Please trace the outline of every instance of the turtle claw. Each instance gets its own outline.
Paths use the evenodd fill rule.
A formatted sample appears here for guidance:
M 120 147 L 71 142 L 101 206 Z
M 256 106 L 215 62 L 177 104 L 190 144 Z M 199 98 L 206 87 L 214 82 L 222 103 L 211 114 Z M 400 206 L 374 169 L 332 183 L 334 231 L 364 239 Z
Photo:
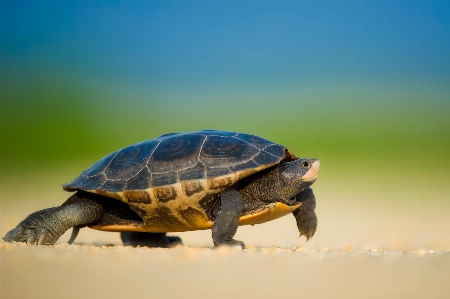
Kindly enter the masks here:
M 52 245 L 56 242 L 59 237 L 55 237 L 51 232 L 44 228 L 26 227 L 21 223 L 15 228 L 7 233 L 3 238 L 4 241 L 11 242 L 21 242 L 26 243 L 30 245 Z
M 34 244 L 35 243 L 34 239 L 35 240 L 34 236 L 30 236 L 27 240 L 26 243 L 29 244 Z
M 41 245 L 52 245 L 56 243 L 56 242 L 59 238 L 59 236 L 56 236 L 53 234 L 48 230 L 44 228 L 39 228 L 36 233 L 35 236 L 35 242 L 32 244 Z
M 299 237 L 304 236 L 306 237 L 307 241 L 314 236 L 317 226 L 317 218 L 314 213 L 313 215 L 306 219 L 302 219 L 302 221 L 298 221 L 297 224 L 300 233 Z
M 306 238 L 308 242 L 310 238 L 312 238 L 315 233 L 315 228 L 307 228 L 307 230 L 303 232 L 300 233 L 299 237 L 303 236 L 307 237 Z

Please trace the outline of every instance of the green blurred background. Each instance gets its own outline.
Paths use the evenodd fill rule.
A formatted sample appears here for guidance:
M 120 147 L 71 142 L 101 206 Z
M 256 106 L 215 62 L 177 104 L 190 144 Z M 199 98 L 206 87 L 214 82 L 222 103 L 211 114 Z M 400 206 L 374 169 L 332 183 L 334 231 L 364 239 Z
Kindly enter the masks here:
M 337 215 L 332 210 L 345 204 L 383 206 L 384 218 L 372 221 L 374 226 L 404 210 L 416 228 L 420 226 L 422 206 L 441 212 L 441 221 L 432 223 L 445 229 L 446 242 L 449 246 L 450 119 L 450 37 L 449 4 L 445 1 L 162 1 L 57 2 L 53 1 L 1 1 L 0 8 L 0 198 L 2 205 L 20 200 L 33 201 L 33 208 L 62 202 L 64 195 L 58 185 L 71 180 L 101 157 L 130 144 L 171 132 L 217 129 L 255 134 L 284 145 L 300 156 L 321 158 L 322 171 L 315 187 L 320 204 L 338 219 L 349 214 Z M 385 214 L 393 202 L 392 214 Z M 365 212 L 349 208 L 348 213 Z

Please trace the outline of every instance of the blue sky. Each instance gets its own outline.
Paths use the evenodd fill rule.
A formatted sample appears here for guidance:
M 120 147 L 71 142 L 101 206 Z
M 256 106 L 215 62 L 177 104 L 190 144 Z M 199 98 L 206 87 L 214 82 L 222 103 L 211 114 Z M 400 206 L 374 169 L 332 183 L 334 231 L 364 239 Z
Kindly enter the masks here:
M 176 98 L 188 95 L 209 97 L 241 94 L 289 96 L 306 90 L 310 93 L 333 93 L 348 89 L 372 92 L 377 91 L 414 90 L 446 95 L 449 90 L 446 86 L 450 80 L 450 5 L 447 1 L 90 1 L 2 1 L 0 9 L 1 74 L 19 80 L 37 72 L 73 77 L 102 86 L 127 90 L 138 90 L 162 97 Z

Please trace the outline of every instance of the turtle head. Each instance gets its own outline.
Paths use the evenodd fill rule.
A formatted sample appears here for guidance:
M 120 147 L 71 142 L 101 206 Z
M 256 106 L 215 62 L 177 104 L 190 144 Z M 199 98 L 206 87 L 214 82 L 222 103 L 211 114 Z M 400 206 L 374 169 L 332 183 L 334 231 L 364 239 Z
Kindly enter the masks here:
M 320 161 L 317 159 L 308 158 L 304 158 L 290 162 L 284 162 L 280 163 L 279 168 L 279 176 L 281 188 L 281 192 L 283 199 L 288 200 L 292 197 L 300 193 L 305 190 L 314 183 L 317 178 L 320 168 Z

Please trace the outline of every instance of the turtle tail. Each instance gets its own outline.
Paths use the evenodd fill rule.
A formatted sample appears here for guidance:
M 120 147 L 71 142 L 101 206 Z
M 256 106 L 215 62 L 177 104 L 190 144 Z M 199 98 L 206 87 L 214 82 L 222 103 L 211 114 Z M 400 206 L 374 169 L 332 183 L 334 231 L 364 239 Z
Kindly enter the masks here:
M 80 227 L 78 226 L 74 226 L 76 227 L 73 227 L 72 233 L 70 238 L 68 242 L 69 245 L 71 245 L 75 240 L 80 230 Z

